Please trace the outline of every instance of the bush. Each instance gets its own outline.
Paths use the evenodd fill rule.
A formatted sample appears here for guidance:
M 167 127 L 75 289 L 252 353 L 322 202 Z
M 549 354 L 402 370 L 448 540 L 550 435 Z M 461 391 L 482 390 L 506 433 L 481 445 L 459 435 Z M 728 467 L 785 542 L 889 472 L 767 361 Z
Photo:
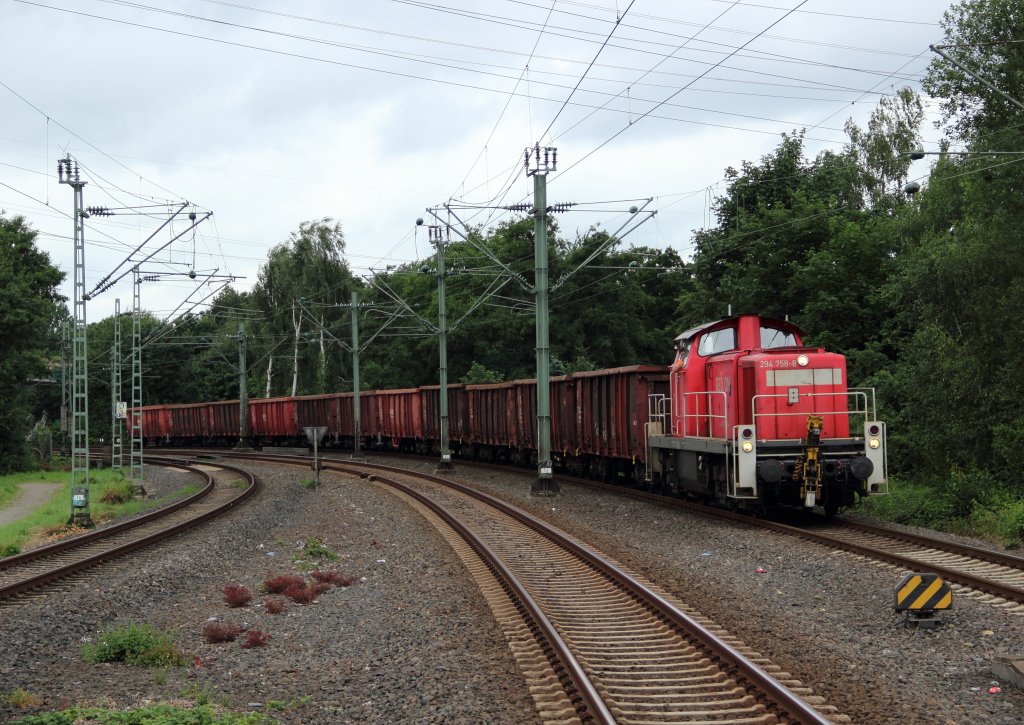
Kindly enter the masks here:
M 207 622 L 203 629 L 203 635 L 206 642 L 212 644 L 230 642 L 235 640 L 242 631 L 240 626 L 233 623 L 215 621 L 213 622 Z
M 305 582 L 300 585 L 294 585 L 285 590 L 283 594 L 297 604 L 309 604 L 314 601 L 318 593 L 312 586 Z
M 336 571 L 328 571 L 318 570 L 311 572 L 311 576 L 319 582 L 327 583 L 335 586 L 346 587 L 350 586 L 356 582 L 358 578 L 354 576 L 348 576 Z
M 279 614 L 283 612 L 285 608 L 285 600 L 278 597 L 267 596 L 264 600 L 264 609 L 270 614 Z
M 102 503 L 114 505 L 127 503 L 133 499 L 133 494 L 131 482 L 125 482 L 123 483 L 107 485 L 100 499 Z
M 304 586 L 305 580 L 302 576 L 296 575 L 282 575 L 264 580 L 264 587 L 267 592 L 274 594 L 281 594 L 290 588 Z
M 246 640 L 240 644 L 241 647 L 247 649 L 266 646 L 271 638 L 270 634 L 264 633 L 259 630 L 252 629 L 248 631 Z
M 183 666 L 186 660 L 176 647 L 172 633 L 160 631 L 149 625 L 138 625 L 130 624 L 124 627 L 104 631 L 96 644 L 86 645 L 82 648 L 82 654 L 85 659 L 92 662 L 124 662 L 135 665 L 151 667 L 172 666 Z
M 253 600 L 253 595 L 245 586 L 236 584 L 231 584 L 224 587 L 223 592 L 224 600 L 229 607 L 234 608 L 247 606 Z

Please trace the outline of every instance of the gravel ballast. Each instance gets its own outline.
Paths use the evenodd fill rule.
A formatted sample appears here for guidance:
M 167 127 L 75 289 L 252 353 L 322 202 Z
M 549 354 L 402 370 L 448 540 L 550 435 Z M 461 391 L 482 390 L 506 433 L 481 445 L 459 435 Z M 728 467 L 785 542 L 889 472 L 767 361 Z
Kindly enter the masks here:
M 253 465 L 266 484 L 254 501 L 198 530 L 131 557 L 131 566 L 111 566 L 84 579 L 75 589 L 0 612 L 5 653 L 0 662 L 0 693 L 19 687 L 44 698 L 43 710 L 86 701 L 127 707 L 153 701 L 200 698 L 242 709 L 261 710 L 283 722 L 338 723 L 536 723 L 532 703 L 502 635 L 474 584 L 442 537 L 405 503 L 365 481 L 324 475 L 319 491 L 300 486 L 310 472 L 295 468 Z M 892 608 L 893 589 L 903 572 L 784 536 L 569 485 L 553 499 L 529 497 L 530 478 L 460 466 L 453 477 L 468 479 L 598 548 L 709 617 L 776 662 L 858 723 L 1024 723 L 1024 694 L 991 675 L 992 656 L 1024 649 L 1024 619 L 967 596 L 958 596 L 936 630 L 907 628 Z M 322 566 L 366 579 L 325 593 L 311 606 L 288 605 L 284 615 L 270 615 L 260 606 L 229 610 L 220 595 L 225 584 L 242 583 L 255 593 L 267 574 L 294 572 L 293 555 L 314 536 L 340 557 Z M 189 666 L 155 671 L 119 664 L 85 664 L 78 651 L 104 627 L 143 621 L 175 630 Z M 272 636 L 268 647 L 243 650 L 238 643 L 206 644 L 201 630 L 211 617 L 258 629 Z M 147 489 L 155 495 L 181 485 L 183 475 L 149 467 Z M 0 721 L 28 712 L 0 704 Z M 401 465 L 432 470 L 402 458 Z
M 110 565 L 90 574 L 70 591 L 1 610 L 0 694 L 19 688 L 44 699 L 43 707 L 20 710 L 0 703 L 0 722 L 35 711 L 86 703 L 124 708 L 168 700 L 198 700 L 264 712 L 284 723 L 536 723 L 533 705 L 504 638 L 471 578 L 440 534 L 409 506 L 365 481 L 324 475 L 316 492 L 300 486 L 310 473 L 298 467 L 252 465 L 264 483 L 261 493 L 237 510 L 196 530 L 132 556 L 129 564 Z M 108 627 L 147 622 L 175 632 L 188 666 L 155 670 L 118 663 L 84 663 L 79 649 Z M 339 559 L 317 564 L 361 579 L 348 588 L 332 588 L 307 607 L 288 602 L 284 614 L 266 613 L 258 587 L 268 575 L 295 572 L 294 558 L 309 538 L 319 538 Z M 242 649 L 239 642 L 207 644 L 201 632 L 211 617 L 271 634 L 267 647 Z M 186 475 L 148 466 L 146 490 L 156 497 L 182 485 Z M 242 583 L 254 593 L 253 606 L 229 609 L 222 599 L 223 586 Z

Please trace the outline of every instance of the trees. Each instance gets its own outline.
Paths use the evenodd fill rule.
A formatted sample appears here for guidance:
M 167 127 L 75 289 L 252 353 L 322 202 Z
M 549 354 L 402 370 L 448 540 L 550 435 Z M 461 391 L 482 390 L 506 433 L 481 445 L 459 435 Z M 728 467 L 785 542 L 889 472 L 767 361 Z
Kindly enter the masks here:
M 9 217 L 0 214 L 0 342 L 0 418 L 0 474 L 24 468 L 28 462 L 25 436 L 29 428 L 32 412 L 28 406 L 26 388 L 30 379 L 47 376 L 47 364 L 51 358 L 50 350 L 59 349 L 57 329 L 60 321 L 67 313 L 63 305 L 65 298 L 58 294 L 57 287 L 65 275 L 51 264 L 49 257 L 34 245 L 36 234 L 21 216 Z
M 943 57 L 933 59 L 922 85 L 925 91 L 941 101 L 943 120 L 958 140 L 974 142 L 1004 141 L 1015 136 L 1022 111 L 1013 102 L 978 79 L 977 74 L 1019 103 L 1024 99 L 1024 48 L 1019 41 L 1020 30 L 1024 22 L 1024 8 L 1018 0 L 962 0 L 944 13 L 943 25 L 945 51 L 960 64 L 975 72 L 974 76 Z
M 340 223 L 327 217 L 318 220 L 303 222 L 287 241 L 273 248 L 266 263 L 261 267 L 252 295 L 254 305 L 264 316 L 262 328 L 263 344 L 253 351 L 264 355 L 267 361 L 265 395 L 269 397 L 273 392 L 293 394 L 324 391 L 330 379 L 341 377 L 341 369 L 333 356 L 327 356 L 327 342 L 321 328 L 337 329 L 336 335 L 342 338 L 342 311 L 339 306 L 348 304 L 351 291 L 360 287 L 343 257 L 345 242 Z M 292 374 L 288 380 L 275 386 L 275 360 L 286 361 L 285 369 Z M 283 347 L 292 351 L 288 358 L 281 357 L 279 350 Z M 315 315 L 315 321 L 306 318 L 311 314 Z M 285 377 L 279 374 L 276 379 L 285 381 Z

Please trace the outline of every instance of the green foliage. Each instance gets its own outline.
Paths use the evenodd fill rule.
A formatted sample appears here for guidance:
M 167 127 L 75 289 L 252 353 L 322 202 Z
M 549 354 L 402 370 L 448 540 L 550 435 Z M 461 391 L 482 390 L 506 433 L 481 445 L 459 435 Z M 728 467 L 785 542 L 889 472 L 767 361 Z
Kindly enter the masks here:
M 134 498 L 133 488 L 130 481 L 126 481 L 115 482 L 105 487 L 99 501 L 105 504 L 110 504 L 114 505 L 127 503 Z
M 459 382 L 466 384 L 485 384 L 503 382 L 500 373 L 486 368 L 479 363 L 474 361 L 465 375 L 460 378 Z
M 318 538 L 306 539 L 302 549 L 301 555 L 308 558 L 317 559 L 324 559 L 332 561 L 337 560 L 338 556 L 324 545 L 324 543 Z
M 161 704 L 126 711 L 87 707 L 75 707 L 63 711 L 29 716 L 12 721 L 12 725 L 151 725 L 155 723 L 162 725 L 269 725 L 278 721 L 261 713 L 231 713 L 219 712 L 209 704 L 203 703 L 190 708 Z
M 186 658 L 178 650 L 173 633 L 160 631 L 149 625 L 130 624 L 122 627 L 109 629 L 102 633 L 95 644 L 83 645 L 82 655 L 87 661 L 99 663 L 104 662 L 124 662 L 134 665 L 148 667 L 183 666 Z
M 47 363 L 58 348 L 58 332 L 60 321 L 65 314 L 64 299 L 56 290 L 65 275 L 52 264 L 48 255 L 35 246 L 36 233 L 21 216 L 7 218 L 0 213 L 0 342 L 0 400 L 4 401 L 0 409 L 0 474 L 27 469 L 31 461 L 25 438 L 34 416 L 29 404 L 28 388 L 23 384 L 30 378 L 48 377 Z
M 1017 0 L 961 0 L 946 11 L 942 22 L 946 52 L 963 66 L 971 69 L 1011 98 L 1019 99 L 1024 96 L 1024 51 L 1019 42 L 1019 29 L 1024 22 L 1024 9 Z M 940 56 L 933 58 L 922 85 L 923 89 L 941 102 L 943 120 L 960 140 L 976 140 L 985 135 L 1015 129 L 1019 126 L 1021 112 L 1012 102 L 975 76 L 965 72 L 956 64 Z

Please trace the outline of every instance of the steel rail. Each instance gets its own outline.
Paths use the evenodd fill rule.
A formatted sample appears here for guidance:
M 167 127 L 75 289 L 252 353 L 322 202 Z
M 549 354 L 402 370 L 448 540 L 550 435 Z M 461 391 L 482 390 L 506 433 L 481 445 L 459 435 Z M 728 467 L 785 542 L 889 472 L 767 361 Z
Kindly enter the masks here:
M 774 712 L 790 722 L 811 725 L 825 725 L 831 721 L 732 646 L 711 632 L 685 612 L 608 561 L 555 531 L 542 521 L 501 500 L 457 482 L 427 473 L 367 462 L 344 462 L 337 459 L 321 459 L 321 469 L 353 474 L 405 489 L 404 485 L 364 472 L 364 468 L 413 476 L 449 487 L 495 508 L 557 544 L 599 571 L 647 607 L 660 611 L 667 620 L 702 647 L 712 660 L 723 663 L 736 674 L 748 691 Z M 590 703 L 586 693 L 594 692 L 603 711 L 608 710 L 580 666 L 576 663 L 575 658 L 566 648 L 564 654 L 560 653 L 559 658 L 570 672 L 584 678 L 574 683 L 580 688 L 579 694 Z M 304 456 L 239 453 L 230 452 L 227 456 L 297 465 L 308 465 L 312 460 Z M 553 635 L 549 640 L 558 652 L 565 644 L 539 609 L 534 621 L 546 634 L 549 626 Z M 451 525 L 454 520 L 428 498 L 411 491 L 405 491 L 429 507 Z M 456 531 L 480 553 L 490 551 L 483 542 L 473 543 L 476 537 L 459 525 Z M 498 571 L 506 571 L 509 580 L 502 576 L 503 581 L 510 582 L 516 578 L 500 562 L 494 561 Z M 533 601 L 525 591 L 520 599 L 524 606 Z M 489 554 L 485 560 L 491 562 Z
M 9 599 L 88 569 L 106 561 L 120 557 L 175 535 L 226 512 L 249 497 L 258 489 L 259 483 L 255 475 L 236 467 L 217 464 L 219 468 L 239 474 L 249 481 L 247 488 L 240 494 L 229 501 L 198 516 L 141 538 L 107 550 L 73 563 L 59 567 L 11 584 L 0 587 L 0 600 Z M 97 539 L 94 534 L 108 532 L 104 530 L 59 542 L 64 546 L 48 547 L 50 553 L 68 551 Z M 213 489 L 213 479 L 209 474 L 180 463 L 168 463 L 167 465 L 203 474 L 210 480 L 206 488 Z M 159 517 L 148 516 L 149 521 L 167 515 L 184 507 L 178 504 L 158 510 Z M 198 500 L 196 495 L 178 503 Z M 117 531 L 105 535 L 110 536 Z

